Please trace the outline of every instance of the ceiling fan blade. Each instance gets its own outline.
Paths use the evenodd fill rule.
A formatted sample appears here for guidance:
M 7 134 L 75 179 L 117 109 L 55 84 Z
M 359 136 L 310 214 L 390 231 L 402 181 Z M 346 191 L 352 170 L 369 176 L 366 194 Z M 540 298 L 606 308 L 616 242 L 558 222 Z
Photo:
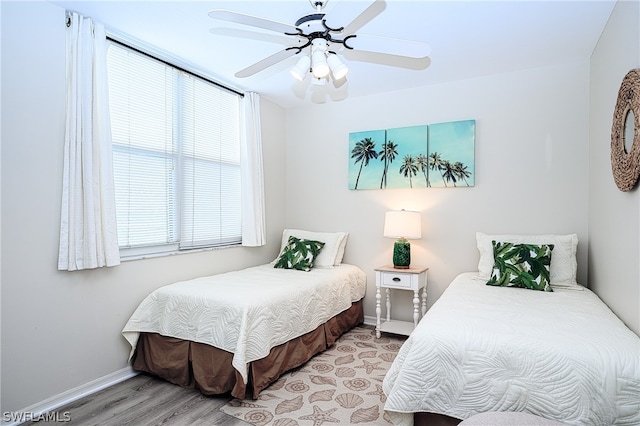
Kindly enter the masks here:
M 385 0 L 373 0 L 359 1 L 355 2 L 351 1 L 342 0 L 336 2 L 334 7 L 325 15 L 326 24 L 331 28 L 337 28 L 344 27 L 342 32 L 346 34 L 351 34 L 355 32 L 379 14 L 386 8 L 386 4 Z
M 424 42 L 384 37 L 358 34 L 347 39 L 345 44 L 355 50 L 373 52 L 399 56 L 404 56 L 412 58 L 424 58 L 428 57 L 431 51 L 430 45 Z
M 404 56 L 391 55 L 382 53 L 344 49 L 341 53 L 344 58 L 349 61 L 364 62 L 379 65 L 383 65 L 414 70 L 423 70 L 428 68 L 431 64 L 431 60 L 429 57 L 419 58 L 415 58 Z
M 242 70 L 238 71 L 235 75 L 235 77 L 240 78 L 244 78 L 249 77 L 283 60 L 296 54 L 297 50 L 295 49 L 286 49 L 278 52 L 265 58 Z
M 209 32 L 214 35 L 237 38 L 242 38 L 279 44 L 286 46 L 290 46 L 292 42 L 296 42 L 300 45 L 303 44 L 299 37 L 293 38 L 287 35 L 272 34 L 256 31 L 243 30 L 234 28 L 218 27 L 210 28 Z
M 298 32 L 295 26 L 262 18 L 236 12 L 222 9 L 217 9 L 209 12 L 208 15 L 212 18 L 255 27 L 286 34 L 287 33 L 294 34 Z

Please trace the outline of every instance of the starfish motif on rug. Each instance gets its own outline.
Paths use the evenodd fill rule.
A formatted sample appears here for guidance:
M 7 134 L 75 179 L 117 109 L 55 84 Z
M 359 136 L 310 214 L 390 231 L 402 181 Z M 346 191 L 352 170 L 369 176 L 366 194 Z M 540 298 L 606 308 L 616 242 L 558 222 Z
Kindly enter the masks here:
M 373 370 L 379 370 L 386 371 L 386 369 L 378 365 L 382 362 L 380 362 L 372 363 L 366 360 L 363 360 L 363 365 L 357 366 L 354 368 L 363 368 L 365 369 L 367 374 L 371 374 Z
M 376 384 L 376 391 L 367 392 L 366 394 L 369 395 L 377 395 L 380 399 L 380 401 L 383 405 L 386 401 L 386 396 L 384 393 L 382 386 L 381 386 L 378 384 Z
M 313 426 L 320 426 L 325 422 L 338 423 L 341 421 L 335 418 L 330 415 L 337 410 L 337 408 L 333 408 L 326 411 L 322 411 L 317 405 L 313 405 L 313 414 L 308 415 L 299 417 L 299 419 L 304 420 L 314 420 Z

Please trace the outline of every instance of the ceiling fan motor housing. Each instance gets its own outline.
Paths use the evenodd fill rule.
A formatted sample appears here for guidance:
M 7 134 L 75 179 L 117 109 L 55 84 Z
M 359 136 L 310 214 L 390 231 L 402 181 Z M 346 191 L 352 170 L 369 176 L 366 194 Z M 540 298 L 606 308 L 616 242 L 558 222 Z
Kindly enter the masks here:
M 307 38 L 308 41 L 312 41 L 319 38 L 331 41 L 331 31 L 338 31 L 338 30 L 327 27 L 324 20 L 325 14 L 323 13 L 317 13 L 315 14 L 307 15 L 297 20 L 295 24 L 299 32 L 299 36 Z
M 341 39 L 337 39 L 333 38 L 332 33 L 340 33 L 345 27 L 333 28 L 327 26 L 324 13 L 316 13 L 314 14 L 306 15 L 296 21 L 295 25 L 298 33 L 287 33 L 287 35 L 293 35 L 305 38 L 307 39 L 307 43 L 302 46 L 295 47 L 299 52 L 310 45 L 313 45 L 315 40 L 322 39 L 329 43 L 341 44 L 350 50 L 351 48 L 345 41 L 357 35 L 349 35 Z

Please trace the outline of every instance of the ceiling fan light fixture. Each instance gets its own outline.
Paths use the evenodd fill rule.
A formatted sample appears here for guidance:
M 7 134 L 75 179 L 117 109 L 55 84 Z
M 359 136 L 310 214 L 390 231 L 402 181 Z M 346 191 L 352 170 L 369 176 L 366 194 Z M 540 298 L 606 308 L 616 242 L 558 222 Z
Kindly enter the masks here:
M 311 53 L 311 71 L 313 75 L 317 78 L 324 78 L 328 76 L 330 72 L 329 66 L 327 63 L 326 52 L 328 48 L 327 41 L 321 38 L 316 38 L 312 40 Z
M 311 59 L 311 65 L 312 74 L 317 78 L 323 78 L 330 74 L 330 69 L 326 59 L 325 53 L 321 50 L 317 49 L 312 52 Z
M 335 80 L 339 80 L 345 77 L 349 70 L 347 66 L 338 58 L 337 54 L 333 53 L 329 53 L 327 57 L 327 62 L 332 74 Z
M 314 76 L 312 76 L 312 82 L 311 80 L 312 85 L 319 86 L 323 86 L 327 83 L 327 79 L 325 78 L 318 78 Z
M 294 78 L 300 81 L 303 81 L 309 71 L 311 60 L 307 54 L 301 56 L 294 67 L 290 71 L 290 72 Z

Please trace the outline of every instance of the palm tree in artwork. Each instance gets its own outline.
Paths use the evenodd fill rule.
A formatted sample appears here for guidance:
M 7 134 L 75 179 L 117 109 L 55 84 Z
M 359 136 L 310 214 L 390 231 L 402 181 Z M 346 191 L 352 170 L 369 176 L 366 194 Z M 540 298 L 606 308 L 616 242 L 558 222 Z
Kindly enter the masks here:
M 416 164 L 425 177 L 426 185 L 427 187 L 431 187 L 430 181 L 428 176 L 429 164 L 429 160 L 427 156 L 425 155 L 421 154 L 416 157 Z
M 432 170 L 438 170 L 440 173 L 445 186 L 447 186 L 446 181 L 442 173 L 443 161 L 441 157 L 441 154 L 437 152 L 434 152 L 429 155 L 429 169 Z
M 410 186 L 412 189 L 412 177 L 418 174 L 418 167 L 414 158 L 410 155 L 406 155 L 403 159 L 403 163 L 400 167 L 399 172 L 401 174 L 405 177 L 409 177 Z
M 370 160 L 378 157 L 378 153 L 375 149 L 375 141 L 368 137 L 357 142 L 351 152 L 351 158 L 355 160 L 354 165 L 360 162 L 360 166 L 354 189 L 357 189 L 359 180 L 362 170 L 363 166 L 367 166 Z
M 389 166 L 393 161 L 398 153 L 397 149 L 398 145 L 390 140 L 383 144 L 383 148 L 379 153 L 381 162 L 382 160 L 385 163 L 380 185 L 380 189 L 387 186 L 387 175 Z
M 457 178 L 453 165 L 450 161 L 446 160 L 445 159 L 442 163 L 441 169 L 443 172 L 443 178 L 445 181 L 445 185 L 447 181 L 452 181 L 454 187 L 456 186 Z
M 470 186 L 467 180 L 471 175 L 471 172 L 469 172 L 467 166 L 460 162 L 455 162 L 453 165 L 453 171 L 459 180 L 463 180 L 467 186 Z

